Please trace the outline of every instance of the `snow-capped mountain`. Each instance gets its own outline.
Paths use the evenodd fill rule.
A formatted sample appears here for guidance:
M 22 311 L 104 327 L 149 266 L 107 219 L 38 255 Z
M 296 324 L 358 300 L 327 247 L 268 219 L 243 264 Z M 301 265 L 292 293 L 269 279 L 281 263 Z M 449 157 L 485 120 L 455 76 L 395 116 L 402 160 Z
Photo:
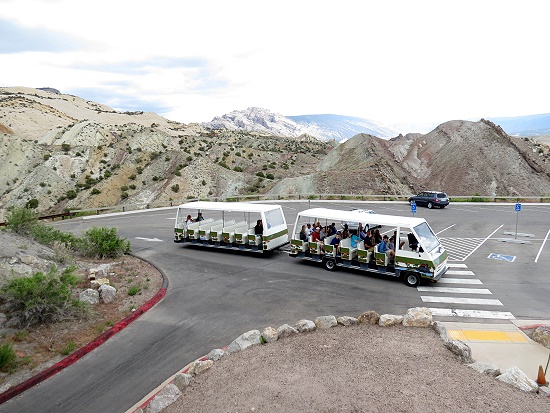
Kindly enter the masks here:
M 252 131 L 271 135 L 296 137 L 305 134 L 324 140 L 344 141 L 360 133 L 365 133 L 383 138 L 389 138 L 399 135 L 398 131 L 370 120 L 353 117 L 327 114 L 321 115 L 284 116 L 263 108 L 251 107 L 245 110 L 237 111 L 214 118 L 211 122 L 203 123 L 203 126 L 214 129 L 223 129 Z

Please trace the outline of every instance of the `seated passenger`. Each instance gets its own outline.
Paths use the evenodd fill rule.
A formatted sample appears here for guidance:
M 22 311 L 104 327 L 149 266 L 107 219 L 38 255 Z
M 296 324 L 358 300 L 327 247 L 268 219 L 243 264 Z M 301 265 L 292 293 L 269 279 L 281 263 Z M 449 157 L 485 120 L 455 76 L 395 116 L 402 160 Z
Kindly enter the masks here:
M 186 219 L 186 225 L 188 226 L 189 224 L 194 222 L 194 221 L 191 216 L 192 215 L 188 215 Z
M 361 242 L 361 238 L 357 235 L 353 234 L 351 237 L 351 247 L 353 248 L 357 248 L 357 244 Z
M 303 224 L 299 235 L 300 240 L 304 241 L 305 243 L 308 239 L 308 237 L 306 233 L 306 226 L 304 225 Z
M 335 255 L 339 254 L 340 235 L 340 234 L 338 231 L 331 241 L 330 245 L 333 245 L 334 247 L 334 253 Z
M 196 221 L 200 221 L 204 220 L 204 218 L 202 214 L 202 212 L 199 212 L 196 219 L 194 220 Z
M 360 240 L 364 240 L 365 236 L 366 236 L 366 232 L 365 232 L 362 224 L 360 222 L 358 225 L 358 231 L 357 229 L 358 236 L 362 239 Z
M 364 240 L 364 243 L 365 249 L 372 252 L 374 249 L 375 244 L 374 243 L 371 237 L 371 229 L 367 230 Z
M 320 252 L 324 252 L 324 243 L 321 241 L 320 236 L 320 227 L 316 227 L 312 233 L 311 238 L 312 238 L 312 242 L 316 242 L 318 246 L 318 248 Z
M 259 236 L 260 237 L 260 241 L 263 241 L 263 224 L 261 219 L 260 218 L 257 222 L 256 226 L 254 227 L 255 235 Z
M 379 230 L 377 229 L 375 229 L 373 236 L 373 241 L 375 245 L 381 243 L 383 238 L 382 237 Z
M 309 237 L 313 231 L 313 229 L 310 223 L 307 224 L 306 235 L 309 240 Z
M 393 260 L 395 256 L 395 238 L 392 236 L 390 239 L 388 244 L 387 245 L 386 254 L 389 258 Z M 386 236 L 385 236 L 386 238 L 388 237 Z
M 327 235 L 329 236 L 336 235 L 337 231 L 338 232 L 336 228 L 336 224 L 334 223 L 332 223 L 330 227 L 329 225 L 329 231 L 327 231 Z
M 387 248 L 388 239 L 387 235 L 384 235 L 381 242 L 378 245 L 378 252 L 382 253 L 386 253 L 388 246 Z

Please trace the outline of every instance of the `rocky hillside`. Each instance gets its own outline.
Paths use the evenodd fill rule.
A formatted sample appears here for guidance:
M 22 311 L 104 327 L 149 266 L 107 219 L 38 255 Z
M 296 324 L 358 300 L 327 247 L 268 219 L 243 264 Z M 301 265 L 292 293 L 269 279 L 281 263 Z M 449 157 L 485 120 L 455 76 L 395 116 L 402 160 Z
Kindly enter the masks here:
M 41 213 L 116 205 L 167 201 L 182 202 L 189 198 L 224 197 L 262 193 L 277 194 L 301 193 L 362 194 L 410 194 L 426 188 L 446 190 L 450 195 L 510 195 L 537 196 L 550 194 L 550 151 L 547 145 L 528 138 L 512 138 L 491 122 L 483 120 L 478 122 L 452 121 L 441 125 L 426 135 L 411 134 L 387 140 L 360 133 L 344 143 L 326 142 L 307 136 L 276 136 L 253 132 L 208 129 L 198 124 L 187 125 L 167 120 L 153 113 L 136 112 L 122 113 L 100 104 L 53 91 L 24 88 L 0 88 L 0 223 L 10 206 L 31 206 Z
M 397 135 L 398 131 L 370 120 L 354 117 L 327 114 L 325 115 L 283 116 L 262 108 L 251 107 L 245 110 L 237 110 L 225 115 L 216 117 L 210 122 L 201 124 L 212 129 L 223 129 L 256 132 L 269 135 L 280 136 L 292 136 L 296 137 L 306 134 L 324 140 L 344 141 L 360 133 L 364 133 L 384 138 L 389 138 Z

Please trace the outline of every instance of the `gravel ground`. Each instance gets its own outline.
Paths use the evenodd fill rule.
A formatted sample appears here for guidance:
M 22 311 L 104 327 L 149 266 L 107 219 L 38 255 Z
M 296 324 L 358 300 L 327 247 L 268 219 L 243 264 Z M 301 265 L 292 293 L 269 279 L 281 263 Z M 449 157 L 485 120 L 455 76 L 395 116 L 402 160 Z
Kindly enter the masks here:
M 539 395 L 522 392 L 487 375 L 481 374 L 463 364 L 446 348 L 436 332 L 431 329 L 408 327 L 385 327 L 360 325 L 352 327 L 340 327 L 288 337 L 266 345 L 258 345 L 225 357 L 214 363 L 213 367 L 195 378 L 179 399 L 162 412 L 169 413 L 192 411 L 196 413 L 231 412 L 266 412 L 270 411 L 291 412 L 444 412 L 448 413 L 481 412 L 550 412 L 550 399 Z

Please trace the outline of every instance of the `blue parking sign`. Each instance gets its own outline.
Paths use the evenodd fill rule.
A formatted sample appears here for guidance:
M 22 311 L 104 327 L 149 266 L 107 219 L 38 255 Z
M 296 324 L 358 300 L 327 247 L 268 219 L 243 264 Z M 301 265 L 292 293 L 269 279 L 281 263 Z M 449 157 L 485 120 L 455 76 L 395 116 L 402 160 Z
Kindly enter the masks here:
M 515 206 L 515 211 L 517 212 L 521 211 L 521 203 L 516 203 Z
M 415 202 L 412 202 L 411 205 L 411 212 L 414 213 L 416 212 L 417 207 Z

